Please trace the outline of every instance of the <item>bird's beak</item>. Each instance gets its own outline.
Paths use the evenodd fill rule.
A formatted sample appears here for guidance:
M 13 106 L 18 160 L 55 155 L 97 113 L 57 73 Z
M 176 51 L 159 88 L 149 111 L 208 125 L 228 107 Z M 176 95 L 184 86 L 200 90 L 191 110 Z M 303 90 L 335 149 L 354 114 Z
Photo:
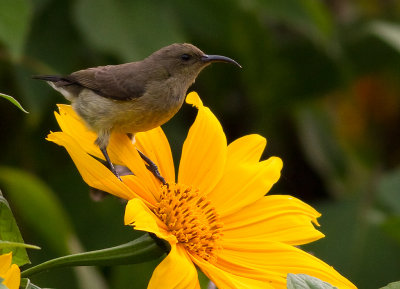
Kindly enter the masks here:
M 201 59 L 204 63 L 219 62 L 232 63 L 236 65 L 241 68 L 243 67 L 239 64 L 239 63 L 232 59 L 224 56 L 216 55 L 203 55 L 201 58 Z

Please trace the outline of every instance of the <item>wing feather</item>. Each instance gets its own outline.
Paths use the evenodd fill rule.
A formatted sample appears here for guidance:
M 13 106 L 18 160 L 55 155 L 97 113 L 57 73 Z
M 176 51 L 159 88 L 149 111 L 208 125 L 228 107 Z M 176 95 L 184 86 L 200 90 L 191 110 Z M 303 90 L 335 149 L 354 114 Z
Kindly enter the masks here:
M 163 79 L 168 77 L 168 72 L 160 67 L 156 70 L 154 67 L 148 68 L 140 62 L 134 62 L 125 64 L 101 66 L 78 71 L 71 74 L 66 78 L 71 81 L 71 82 L 96 91 L 99 95 L 117 100 L 128 100 L 141 97 L 144 93 L 148 82 L 152 79 Z

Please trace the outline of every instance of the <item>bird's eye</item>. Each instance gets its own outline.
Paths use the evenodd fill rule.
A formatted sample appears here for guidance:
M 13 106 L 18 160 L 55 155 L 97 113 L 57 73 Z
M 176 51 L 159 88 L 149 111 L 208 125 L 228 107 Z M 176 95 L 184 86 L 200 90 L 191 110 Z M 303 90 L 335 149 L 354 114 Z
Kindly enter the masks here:
M 187 54 L 182 54 L 181 56 L 181 60 L 186 61 L 190 60 L 191 59 L 191 55 Z

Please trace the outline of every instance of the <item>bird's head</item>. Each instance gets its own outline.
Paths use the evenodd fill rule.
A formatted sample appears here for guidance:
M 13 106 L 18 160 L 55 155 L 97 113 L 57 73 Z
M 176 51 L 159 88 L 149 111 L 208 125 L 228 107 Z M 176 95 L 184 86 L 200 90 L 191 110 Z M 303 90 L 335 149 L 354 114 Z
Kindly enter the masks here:
M 239 63 L 232 59 L 224 56 L 216 55 L 207 55 L 198 48 L 191 44 L 186 43 L 182 44 L 177 44 L 177 43 L 162 48 L 148 57 L 149 60 L 157 62 L 165 68 L 171 76 L 187 79 L 193 82 L 202 69 L 214 62 L 220 62 L 231 63 L 241 67 Z

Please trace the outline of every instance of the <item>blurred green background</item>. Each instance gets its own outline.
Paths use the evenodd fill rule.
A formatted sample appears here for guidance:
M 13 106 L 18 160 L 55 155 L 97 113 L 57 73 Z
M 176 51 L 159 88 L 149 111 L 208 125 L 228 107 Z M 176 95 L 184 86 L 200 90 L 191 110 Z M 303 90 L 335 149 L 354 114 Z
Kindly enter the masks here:
M 229 141 L 246 134 L 257 133 L 267 137 L 268 145 L 264 158 L 275 154 L 285 161 L 282 177 L 271 193 L 293 195 L 312 204 L 322 213 L 320 229 L 327 237 L 304 248 L 333 266 L 360 288 L 378 288 L 400 278 L 400 2 L 395 0 L 324 0 L 243 0 L 197 1 L 63 0 L 0 0 L 0 92 L 14 96 L 31 113 L 26 115 L 4 99 L 0 99 L 0 188 L 10 203 L 26 242 L 42 246 L 42 251 L 29 251 L 33 264 L 71 252 L 104 248 L 126 242 L 137 236 L 130 228 L 123 226 L 124 204 L 111 196 L 100 202 L 92 202 L 87 189 L 65 150 L 44 140 L 48 132 L 58 130 L 53 113 L 57 103 L 66 103 L 63 97 L 43 83 L 31 79 L 31 74 L 66 74 L 87 67 L 140 60 L 163 46 L 176 42 L 190 42 L 210 54 L 222 54 L 233 58 L 243 65 L 243 70 L 229 65 L 214 65 L 204 70 L 190 90 L 196 90 L 221 121 Z M 59 269 L 33 277 L 32 281 L 42 287 L 62 288 L 145 288 L 151 273 L 159 260 L 143 265 L 81 269 Z M 164 127 L 173 147 L 176 160 L 188 128 L 195 116 L 195 110 L 187 105 Z

